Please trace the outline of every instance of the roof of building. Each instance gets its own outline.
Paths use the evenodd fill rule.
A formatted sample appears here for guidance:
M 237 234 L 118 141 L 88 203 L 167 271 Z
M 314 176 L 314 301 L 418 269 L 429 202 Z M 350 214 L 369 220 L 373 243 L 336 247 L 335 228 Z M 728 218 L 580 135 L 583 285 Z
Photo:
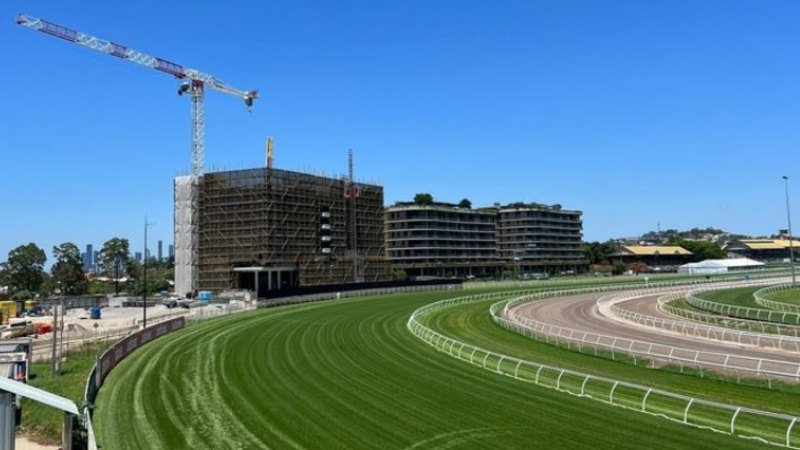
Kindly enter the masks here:
M 627 245 L 623 247 L 624 253 L 640 256 L 669 255 L 692 255 L 692 252 L 678 246 L 651 246 L 631 245 Z
M 457 205 L 453 205 L 437 203 L 429 205 L 424 205 L 413 203 L 406 203 L 398 202 L 393 205 L 386 208 L 386 211 L 415 210 L 432 210 L 470 214 L 496 215 L 497 210 L 493 208 L 476 208 L 474 209 L 458 207 Z
M 766 264 L 747 258 L 732 258 L 730 259 L 717 259 L 713 260 L 711 259 L 698 262 L 685 264 L 679 267 L 692 268 L 729 268 L 748 267 L 763 266 Z
M 726 248 L 730 248 L 739 245 L 745 246 L 751 250 L 783 250 L 789 248 L 791 241 L 791 246 L 800 248 L 800 241 L 784 239 L 744 239 L 735 241 L 727 245 Z

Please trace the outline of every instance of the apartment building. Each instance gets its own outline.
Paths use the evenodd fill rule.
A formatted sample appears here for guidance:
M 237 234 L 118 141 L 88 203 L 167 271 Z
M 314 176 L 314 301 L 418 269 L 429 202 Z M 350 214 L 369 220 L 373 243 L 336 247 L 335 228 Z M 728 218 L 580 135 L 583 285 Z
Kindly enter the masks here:
M 518 203 L 505 206 L 496 205 L 488 208 L 471 209 L 444 203 L 425 205 L 413 203 L 398 203 L 386 210 L 385 226 L 387 259 L 395 270 L 404 270 L 408 276 L 472 277 L 495 276 L 522 276 L 526 274 L 572 272 L 584 272 L 587 264 L 580 246 L 582 239 L 582 212 L 562 210 L 558 205 L 552 206 Z

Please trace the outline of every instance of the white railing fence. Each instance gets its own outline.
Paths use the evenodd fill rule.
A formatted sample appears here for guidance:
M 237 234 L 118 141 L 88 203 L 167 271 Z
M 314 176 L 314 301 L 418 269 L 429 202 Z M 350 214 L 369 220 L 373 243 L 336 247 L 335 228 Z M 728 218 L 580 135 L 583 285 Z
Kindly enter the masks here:
M 336 299 L 341 299 L 368 296 L 421 292 L 448 291 L 453 290 L 457 291 L 462 289 L 462 284 L 440 284 L 438 285 L 427 285 L 407 286 L 387 288 L 366 289 L 349 291 L 331 292 L 279 298 L 266 300 L 258 300 L 258 307 L 265 308 L 293 304 L 305 303 Z
M 703 312 L 699 310 L 684 308 L 671 304 L 676 301 L 685 301 L 685 294 L 663 297 L 659 299 L 659 309 L 663 312 L 672 316 L 693 321 L 753 332 L 775 334 L 783 336 L 787 336 L 800 337 L 800 326 L 789 325 L 738 318 Z
M 528 288 L 551 289 L 555 286 L 568 284 L 573 285 L 585 285 L 612 284 L 616 279 L 621 278 L 631 280 L 631 283 L 639 282 L 644 283 L 643 279 L 647 278 L 653 283 L 680 282 L 699 283 L 711 281 L 725 280 L 770 278 L 783 275 L 787 275 L 791 272 L 786 268 L 771 268 L 722 274 L 706 275 L 652 274 L 635 276 L 631 275 L 626 275 L 611 277 L 559 277 L 543 280 L 501 280 L 479 281 L 465 281 L 463 285 L 465 290 L 493 288 L 493 289 Z
M 685 299 L 687 303 L 696 308 L 703 310 L 734 317 L 794 325 L 800 325 L 800 314 L 796 313 L 771 310 L 767 309 L 733 305 L 709 300 L 699 297 L 696 295 L 713 289 L 711 288 L 706 288 L 691 291 L 687 294 Z
M 782 284 L 780 285 L 772 286 L 756 291 L 753 295 L 755 303 L 770 309 L 798 314 L 800 314 L 800 304 L 794 304 L 789 302 L 777 301 L 767 298 L 767 294 L 794 289 L 796 288 L 790 284 Z
M 597 301 L 598 309 L 604 315 L 625 322 L 667 332 L 678 335 L 695 337 L 713 341 L 733 343 L 784 351 L 800 353 L 800 338 L 740 330 L 720 326 L 663 318 L 633 311 L 623 308 L 624 302 L 640 297 L 626 294 L 617 294 L 603 297 Z M 676 296 L 674 294 L 660 297 L 656 302 L 661 303 L 663 298 L 670 298 Z
M 760 376 L 766 378 L 771 387 L 771 379 L 794 381 L 800 380 L 800 363 L 771 359 L 747 357 L 731 353 L 709 352 L 674 346 L 653 342 L 591 332 L 554 325 L 523 316 L 503 307 L 505 311 L 502 315 L 493 315 L 496 322 L 528 337 L 559 345 L 615 360 L 633 357 L 635 365 L 640 362 L 637 358 L 652 363 L 659 361 L 678 365 L 681 372 L 688 368 L 698 370 L 701 376 L 707 376 L 705 369 L 715 369 L 722 374 L 732 374 L 740 382 L 742 376 Z M 539 300 L 535 295 L 514 300 L 517 306 L 523 303 Z
M 450 356 L 487 370 L 519 380 L 573 395 L 591 398 L 611 405 L 662 417 L 675 422 L 757 440 L 781 446 L 797 448 L 800 438 L 794 428 L 796 417 L 699 399 L 645 386 L 593 375 L 521 359 L 484 349 L 444 335 L 425 325 L 423 320 L 428 314 L 457 304 L 486 301 L 486 295 L 461 297 L 433 303 L 415 310 L 407 323 L 407 328 L 419 339 Z M 595 292 L 591 289 L 582 290 L 578 289 L 540 294 L 540 298 L 578 293 Z M 504 301 L 492 305 L 493 317 L 501 316 L 495 313 L 502 310 L 508 302 Z M 504 320 L 506 327 L 515 328 L 516 324 Z

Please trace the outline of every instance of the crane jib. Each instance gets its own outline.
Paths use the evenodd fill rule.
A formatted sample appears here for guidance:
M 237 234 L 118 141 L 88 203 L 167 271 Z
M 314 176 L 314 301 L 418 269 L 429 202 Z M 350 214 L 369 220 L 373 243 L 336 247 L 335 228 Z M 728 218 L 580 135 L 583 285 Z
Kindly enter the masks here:
M 204 146 L 204 128 L 203 105 L 204 89 L 206 85 L 217 91 L 242 98 L 249 111 L 258 95 L 257 91 L 245 91 L 231 87 L 211 75 L 159 58 L 147 54 L 113 42 L 90 35 L 37 18 L 20 13 L 17 17 L 17 24 L 36 31 L 89 48 L 93 50 L 172 75 L 183 80 L 190 79 L 192 84 L 182 82 L 178 94 L 190 92 L 192 101 L 192 174 L 201 176 L 203 172 Z
M 161 71 L 171 74 L 178 78 L 185 78 L 184 70 L 182 66 L 159 58 L 155 58 L 155 62 L 154 69 Z
M 40 31 L 53 36 L 72 42 L 77 42 L 79 34 L 77 31 L 40 19 L 41 25 Z
M 109 53 L 110 55 L 124 59 L 127 58 L 127 52 L 128 48 L 124 46 L 111 42 L 110 43 L 111 50 Z

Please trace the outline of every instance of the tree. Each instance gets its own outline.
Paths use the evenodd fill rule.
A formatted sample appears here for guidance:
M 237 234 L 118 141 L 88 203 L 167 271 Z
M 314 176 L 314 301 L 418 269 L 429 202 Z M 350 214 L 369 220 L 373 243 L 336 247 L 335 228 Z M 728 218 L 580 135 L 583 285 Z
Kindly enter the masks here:
M 642 272 L 646 271 L 648 267 L 644 262 L 640 261 L 636 261 L 636 262 L 630 264 L 629 269 L 637 275 L 638 275 Z
M 7 265 L 4 261 L 4 263 L 0 263 L 0 299 L 4 295 L 8 295 L 8 289 L 10 288 L 11 282 L 10 272 L 8 270 Z
M 115 294 L 119 294 L 119 285 L 118 281 L 123 270 L 130 263 L 129 258 L 129 242 L 127 239 L 113 238 L 104 243 L 99 256 L 106 274 L 115 278 Z
M 53 247 L 53 254 L 56 259 L 51 271 L 56 286 L 60 288 L 62 295 L 77 295 L 84 294 L 89 286 L 86 280 L 79 248 L 73 243 L 67 242 Z
M 603 243 L 597 242 L 589 242 L 581 244 L 581 249 L 583 252 L 586 259 L 588 260 L 589 264 L 609 264 L 614 254 L 618 253 L 618 246 L 616 242 L 610 240 Z
M 49 273 L 43 271 L 43 281 L 41 286 L 39 289 L 39 293 L 41 297 L 48 297 L 52 295 L 57 287 L 53 278 Z
M 719 244 L 703 241 L 677 240 L 678 239 L 670 241 L 670 245 L 680 246 L 693 253 L 692 262 L 702 261 L 708 259 L 723 259 L 726 257 L 726 253 Z
M 431 194 L 425 193 L 419 193 L 415 195 L 414 199 L 414 203 L 418 204 L 419 205 L 432 205 L 434 201 L 433 197 Z
M 458 205 L 459 208 L 471 209 L 472 205 L 471 201 L 469 199 L 465 198 L 461 200 Z
M 593 242 L 589 243 L 585 243 L 581 244 L 580 248 L 584 254 L 585 259 L 589 262 L 590 265 L 599 264 L 600 260 L 598 253 L 599 242 Z
M 626 264 L 619 260 L 617 260 L 612 263 L 612 274 L 615 275 L 620 275 L 624 273 L 627 268 Z
M 392 280 L 400 280 L 398 281 L 406 280 L 408 277 L 406 272 L 402 269 L 395 269 L 393 270 L 392 271 Z
M 12 250 L 9 254 L 7 263 L 7 269 L 9 274 L 12 290 L 15 292 L 25 290 L 32 292 L 38 292 L 43 282 L 44 265 L 47 259 L 44 251 L 33 243 L 20 246 Z

